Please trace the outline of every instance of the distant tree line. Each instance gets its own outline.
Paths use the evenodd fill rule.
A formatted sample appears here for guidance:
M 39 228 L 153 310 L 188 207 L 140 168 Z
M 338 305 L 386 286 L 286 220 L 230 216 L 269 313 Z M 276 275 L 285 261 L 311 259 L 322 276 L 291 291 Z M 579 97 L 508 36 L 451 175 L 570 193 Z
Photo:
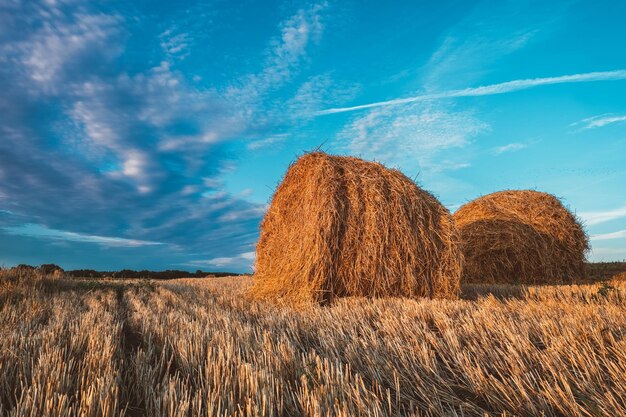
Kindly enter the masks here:
M 23 271 L 38 271 L 44 274 L 52 274 L 56 271 L 60 271 L 67 276 L 79 278 L 103 278 L 107 277 L 114 278 L 130 278 L 167 279 L 186 278 L 190 277 L 194 278 L 213 277 L 231 276 L 240 274 L 229 272 L 208 272 L 200 270 L 193 272 L 181 270 L 170 270 L 160 271 L 140 270 L 140 271 L 125 269 L 118 271 L 98 271 L 91 269 L 81 269 L 64 271 L 60 266 L 53 264 L 43 264 L 38 267 L 24 264 L 21 264 L 13 268 Z

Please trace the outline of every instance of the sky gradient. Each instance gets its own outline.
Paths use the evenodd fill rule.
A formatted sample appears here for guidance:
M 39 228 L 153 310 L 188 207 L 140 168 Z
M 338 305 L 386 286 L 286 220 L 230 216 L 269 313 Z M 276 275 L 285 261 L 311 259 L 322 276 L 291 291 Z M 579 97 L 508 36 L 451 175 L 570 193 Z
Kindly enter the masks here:
M 535 189 L 557 195 L 584 221 L 592 242 L 591 260 L 626 260 L 626 24 L 626 3 L 619 1 L 537 1 L 347 2 L 103 1 L 60 0 L 40 1 L 0 0 L 0 265 L 56 263 L 67 269 L 168 269 L 251 271 L 259 224 L 275 187 L 291 162 L 305 151 L 317 149 L 379 161 L 400 170 L 437 196 L 451 211 L 481 195 L 504 189 Z

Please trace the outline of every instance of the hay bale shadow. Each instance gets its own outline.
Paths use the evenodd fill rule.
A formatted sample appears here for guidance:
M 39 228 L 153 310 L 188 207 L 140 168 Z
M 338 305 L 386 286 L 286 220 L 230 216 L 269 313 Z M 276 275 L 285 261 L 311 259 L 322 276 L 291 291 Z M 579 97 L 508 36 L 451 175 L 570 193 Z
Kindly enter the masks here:
M 479 299 L 490 295 L 500 300 L 515 299 L 526 299 L 528 296 L 528 290 L 525 285 L 507 284 L 462 284 L 460 298 L 464 300 L 475 301 Z

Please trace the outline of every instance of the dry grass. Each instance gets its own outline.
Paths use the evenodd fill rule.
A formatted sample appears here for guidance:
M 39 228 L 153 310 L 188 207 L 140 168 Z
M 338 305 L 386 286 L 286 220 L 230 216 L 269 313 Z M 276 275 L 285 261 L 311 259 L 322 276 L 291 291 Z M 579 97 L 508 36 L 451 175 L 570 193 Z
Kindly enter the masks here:
M 531 284 L 554 283 L 571 283 L 581 279 L 585 274 L 585 254 L 589 247 L 587 237 L 584 230 L 574 215 L 567 210 L 557 198 L 549 194 L 530 190 L 508 190 L 483 196 L 464 205 L 454 215 L 454 220 L 460 232 L 465 262 L 462 281 L 476 283 L 508 283 Z
M 121 371 L 123 365 L 120 341 L 122 323 L 115 295 L 112 291 L 48 293 L 48 289 L 57 286 L 61 281 L 33 273 L 29 282 L 27 275 L 15 276 L 3 271 L 0 275 L 0 416 L 112 416 L 121 414 L 122 406 L 120 395 Z
M 293 304 L 304 304 L 310 302 L 330 302 L 334 297 L 355 296 L 383 297 L 388 296 L 457 298 L 462 262 L 457 233 L 448 210 L 429 193 L 421 189 L 399 171 L 386 168 L 382 165 L 351 157 L 341 157 L 315 152 L 300 157 L 289 169 L 273 197 L 271 205 L 261 225 L 261 234 L 257 247 L 255 283 L 252 293 L 258 298 L 274 298 Z
M 330 306 L 297 311 L 259 302 L 248 303 L 241 295 L 252 285 L 249 278 L 175 280 L 166 283 L 48 280 L 44 277 L 32 283 L 23 276 L 19 285 L 0 285 L 0 416 L 506 416 L 626 416 L 626 281 L 587 285 L 533 287 L 469 285 L 463 289 L 464 300 L 342 298 Z M 1 283 L 12 281 L 3 275 Z

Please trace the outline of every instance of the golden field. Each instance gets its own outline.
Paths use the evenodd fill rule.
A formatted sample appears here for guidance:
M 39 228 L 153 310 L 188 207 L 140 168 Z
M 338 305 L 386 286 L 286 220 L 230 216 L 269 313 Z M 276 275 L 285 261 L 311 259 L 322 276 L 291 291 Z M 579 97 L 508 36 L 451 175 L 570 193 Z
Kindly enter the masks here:
M 487 416 L 626 416 L 626 282 L 620 279 L 587 285 L 530 287 L 465 285 L 461 300 L 428 300 L 348 298 L 327 306 L 296 310 L 249 300 L 243 295 L 251 283 L 250 277 L 187 279 L 158 282 L 143 280 L 83 280 L 12 274 L 5 270 L 0 278 L 0 416 Z

